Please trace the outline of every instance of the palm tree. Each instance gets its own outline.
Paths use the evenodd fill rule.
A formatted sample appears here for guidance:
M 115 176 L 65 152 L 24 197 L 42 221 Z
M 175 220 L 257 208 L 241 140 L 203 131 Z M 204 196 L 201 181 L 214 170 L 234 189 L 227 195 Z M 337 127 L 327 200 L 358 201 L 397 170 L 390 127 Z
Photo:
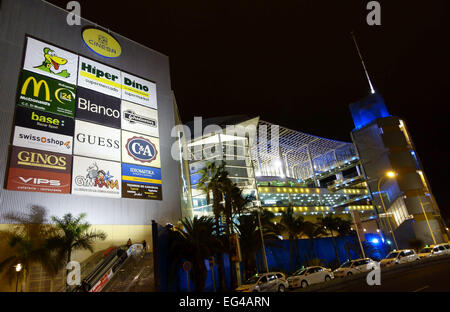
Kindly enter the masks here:
M 184 229 L 171 232 L 171 244 L 170 248 L 172 263 L 172 272 L 177 272 L 183 259 L 190 261 L 192 264 L 192 276 L 196 291 L 203 291 L 207 275 L 205 263 L 205 259 L 213 256 L 217 253 L 222 252 L 223 246 L 220 240 L 214 234 L 215 230 L 215 220 L 210 217 L 203 216 L 199 218 L 195 217 L 192 219 L 185 218 L 181 223 Z
M 239 235 L 244 266 L 244 279 L 248 278 L 256 273 L 256 253 L 262 248 L 260 234 L 257 217 L 257 212 L 252 212 L 252 213 L 239 216 L 238 221 L 237 228 Z M 277 234 L 269 229 L 271 228 L 263 225 L 262 229 L 263 233 L 263 238 L 268 246 L 272 245 L 277 246 L 276 241 L 280 239 Z M 261 220 L 262 224 L 266 223 Z
M 312 259 L 316 258 L 314 250 L 314 240 L 317 238 L 326 234 L 325 230 L 321 225 L 306 221 L 304 225 L 303 232 L 303 234 L 307 237 L 308 237 L 310 244 L 310 253 L 311 259 Z
M 224 206 L 221 204 L 224 198 L 222 190 L 223 188 L 223 178 L 229 174 L 225 170 L 225 162 L 222 162 L 220 166 L 216 166 L 215 162 L 206 162 L 205 167 L 196 173 L 201 175 L 197 188 L 205 192 L 208 205 L 212 204 L 212 208 L 215 220 L 215 232 L 218 239 L 220 239 L 221 234 L 220 217 L 224 210 Z M 226 288 L 225 281 L 225 273 L 222 254 L 218 253 L 218 265 L 220 288 L 223 292 Z
M 32 206 L 30 214 L 6 214 L 5 218 L 17 224 L 9 231 L 2 231 L 0 234 L 0 239 L 7 243 L 8 249 L 3 250 L 0 262 L 0 273 L 2 271 L 10 284 L 13 279 L 17 279 L 17 283 L 21 282 L 25 285 L 31 265 L 36 264 L 40 264 L 49 276 L 55 276 L 59 268 L 58 262 L 47 246 L 48 239 L 54 235 L 54 228 L 47 224 L 46 212 L 45 208 L 37 206 Z M 22 265 L 22 269 L 18 274 L 12 267 L 20 263 Z
M 67 213 L 62 218 L 54 217 L 51 218 L 58 230 L 58 235 L 50 239 L 48 243 L 49 248 L 56 251 L 61 262 L 65 264 L 70 263 L 73 250 L 86 249 L 92 252 L 94 252 L 93 245 L 96 240 L 106 240 L 106 234 L 101 231 L 96 231 L 90 230 L 91 225 L 87 222 L 84 221 L 86 214 L 82 213 L 78 217 L 74 217 L 71 213 Z
M 336 259 L 339 265 L 341 264 L 335 238 L 336 237 L 335 233 L 338 233 L 338 236 L 348 235 L 352 233 L 351 228 L 351 222 L 335 216 L 332 215 L 323 216 L 319 217 L 317 223 L 329 232 L 331 237 L 336 256 Z
M 290 272 L 294 271 L 293 270 L 293 262 L 294 250 L 297 251 L 296 243 L 296 239 L 303 234 L 304 227 L 305 223 L 303 216 L 299 215 L 295 217 L 294 211 L 292 205 L 289 205 L 286 210 L 282 212 L 280 223 L 283 229 L 284 233 L 288 235 L 290 249 L 289 266 Z

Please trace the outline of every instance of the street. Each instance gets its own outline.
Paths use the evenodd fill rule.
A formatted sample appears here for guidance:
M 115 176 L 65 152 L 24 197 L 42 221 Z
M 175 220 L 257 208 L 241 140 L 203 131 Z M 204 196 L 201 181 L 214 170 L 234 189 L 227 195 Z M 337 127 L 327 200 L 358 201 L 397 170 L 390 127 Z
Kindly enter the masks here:
M 382 269 L 381 274 L 381 285 L 369 286 L 366 281 L 367 274 L 364 273 L 357 277 L 351 278 L 346 278 L 332 281 L 327 284 L 315 285 L 305 289 L 296 289 L 292 291 L 306 291 L 329 292 L 327 291 L 336 292 L 450 292 L 450 257 L 446 257 L 437 261 L 433 261 L 424 263 L 422 262 L 403 268 L 391 270 Z

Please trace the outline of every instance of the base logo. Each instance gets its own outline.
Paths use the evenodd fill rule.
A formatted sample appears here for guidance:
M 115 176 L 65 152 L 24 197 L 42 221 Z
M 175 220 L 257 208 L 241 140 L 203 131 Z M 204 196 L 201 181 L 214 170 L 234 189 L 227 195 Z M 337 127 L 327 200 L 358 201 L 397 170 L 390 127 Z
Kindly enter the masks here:
M 72 192 L 75 194 L 80 194 L 92 196 L 111 197 L 121 197 L 121 191 L 120 163 L 118 163 L 75 156 L 74 161 Z
M 11 190 L 33 192 L 41 192 L 50 193 L 69 194 L 70 192 L 70 187 L 71 175 L 67 174 L 41 170 L 34 170 L 18 168 L 10 168 L 8 178 L 7 189 Z
M 45 111 L 33 110 L 18 106 L 16 107 L 15 124 L 16 126 L 55 133 L 56 133 L 73 137 L 74 131 L 74 120 L 71 118 L 44 112 Z

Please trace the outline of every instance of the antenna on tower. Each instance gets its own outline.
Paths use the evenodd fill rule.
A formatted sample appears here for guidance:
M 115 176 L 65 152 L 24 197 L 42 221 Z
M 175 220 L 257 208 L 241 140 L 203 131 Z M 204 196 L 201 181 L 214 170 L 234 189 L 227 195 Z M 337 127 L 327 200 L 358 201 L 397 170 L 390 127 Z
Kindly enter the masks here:
M 355 36 L 354 31 L 352 31 L 351 34 L 357 50 L 359 56 L 365 73 L 367 79 L 371 90 L 371 93 L 374 94 L 375 92 L 367 70 L 362 56 L 357 43 Z

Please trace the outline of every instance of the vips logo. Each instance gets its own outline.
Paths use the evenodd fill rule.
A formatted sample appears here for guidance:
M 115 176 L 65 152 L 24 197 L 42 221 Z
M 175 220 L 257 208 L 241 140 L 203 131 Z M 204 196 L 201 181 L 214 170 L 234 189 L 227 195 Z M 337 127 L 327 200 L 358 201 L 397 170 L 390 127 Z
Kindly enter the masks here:
M 44 112 L 40 111 L 27 109 L 19 106 L 16 107 L 15 125 L 17 126 L 56 133 L 73 137 L 74 131 L 74 120 L 71 118 L 65 117 Z
M 24 107 L 43 111 L 69 117 L 74 117 L 75 105 L 75 93 L 76 89 L 74 85 L 72 85 L 27 71 L 23 71 L 21 76 L 20 83 L 18 90 L 18 105 Z
M 70 174 L 72 161 L 72 156 L 56 153 L 48 152 L 26 148 L 24 148 L 13 146 L 11 154 L 11 162 L 10 167 L 17 168 L 32 169 L 66 173 Z
M 72 193 L 95 196 L 110 197 L 121 198 L 121 167 L 120 163 L 89 158 L 75 156 L 74 163 L 72 189 Z
M 149 163 L 156 159 L 157 153 L 156 146 L 149 140 L 142 137 L 133 137 L 128 140 L 126 146 L 127 151 L 129 156 L 131 156 L 134 160 L 139 161 L 143 163 Z
M 122 129 L 138 133 L 149 135 L 155 137 L 159 137 L 158 118 L 156 110 L 148 108 L 144 106 L 125 101 L 121 101 L 122 115 Z
M 74 154 L 83 156 L 99 158 L 108 160 L 121 161 L 120 135 L 121 131 L 122 130 L 98 125 L 78 120 L 75 121 L 75 133 Z
M 49 151 L 67 154 L 72 154 L 72 142 L 73 138 L 70 136 L 55 134 L 49 132 L 20 127 L 16 125 L 14 134 L 13 145 L 18 146 L 25 147 L 29 147 Z
M 57 193 L 66 194 L 70 194 L 70 174 L 57 173 L 41 170 L 35 170 L 16 168 L 10 168 L 8 178 L 7 189 L 11 190 L 35 192 Z
M 100 93 L 89 90 L 85 88 L 79 87 L 77 93 L 77 103 L 76 118 L 116 128 L 121 128 L 120 99 Z

